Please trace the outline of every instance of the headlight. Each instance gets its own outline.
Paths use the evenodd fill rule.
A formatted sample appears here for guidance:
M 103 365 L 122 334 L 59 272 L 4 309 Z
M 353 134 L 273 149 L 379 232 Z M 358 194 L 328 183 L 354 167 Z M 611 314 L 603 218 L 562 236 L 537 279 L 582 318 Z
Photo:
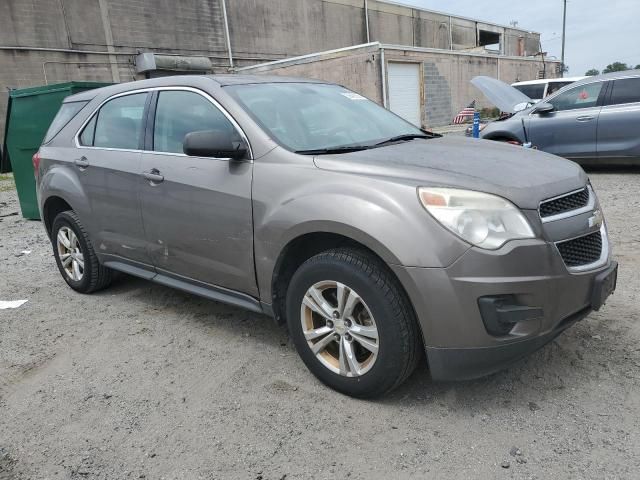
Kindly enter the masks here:
M 491 194 L 461 189 L 419 187 L 418 192 L 421 203 L 434 218 L 445 227 L 469 243 L 485 249 L 497 249 L 508 241 L 516 239 L 535 238 L 532 229 L 524 216 L 517 207 L 505 199 Z

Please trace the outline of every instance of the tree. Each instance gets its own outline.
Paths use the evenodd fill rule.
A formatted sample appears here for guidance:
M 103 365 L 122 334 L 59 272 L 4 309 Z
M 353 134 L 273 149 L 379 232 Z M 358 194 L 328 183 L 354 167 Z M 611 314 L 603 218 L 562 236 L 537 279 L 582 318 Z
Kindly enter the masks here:
M 634 69 L 639 70 L 640 68 L 640 64 L 639 64 L 635 66 Z
M 606 67 L 603 71 L 603 73 L 608 73 L 622 71 L 629 70 L 630 68 L 626 63 L 620 62 L 614 62 Z
M 596 76 L 600 74 L 600 72 L 598 69 L 592 68 L 593 69 L 589 69 L 585 74 L 585 76 Z

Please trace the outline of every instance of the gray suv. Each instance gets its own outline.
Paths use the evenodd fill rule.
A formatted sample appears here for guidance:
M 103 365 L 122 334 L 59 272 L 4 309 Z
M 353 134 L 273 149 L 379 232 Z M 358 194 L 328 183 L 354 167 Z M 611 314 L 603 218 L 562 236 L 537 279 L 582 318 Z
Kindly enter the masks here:
M 355 397 L 381 396 L 403 382 L 425 356 L 434 379 L 467 379 L 493 373 L 545 344 L 594 309 L 599 309 L 616 286 L 617 263 L 611 260 L 606 227 L 598 201 L 584 171 L 575 163 L 539 152 L 486 141 L 440 137 L 417 128 L 365 98 L 338 85 L 299 79 L 231 75 L 161 78 L 91 90 L 66 99 L 34 161 L 40 209 L 62 277 L 75 290 L 86 294 L 107 287 L 115 270 L 268 315 L 286 324 L 303 362 L 324 384 Z
M 593 164 L 640 165 L 640 137 L 638 130 L 640 123 L 640 70 L 611 73 L 587 78 L 573 83 L 535 105 L 528 97 L 512 87 L 489 77 L 476 77 L 471 82 L 503 111 L 513 114 L 482 126 L 481 138 L 521 144 L 528 143 L 543 151 L 568 158 L 583 164 Z

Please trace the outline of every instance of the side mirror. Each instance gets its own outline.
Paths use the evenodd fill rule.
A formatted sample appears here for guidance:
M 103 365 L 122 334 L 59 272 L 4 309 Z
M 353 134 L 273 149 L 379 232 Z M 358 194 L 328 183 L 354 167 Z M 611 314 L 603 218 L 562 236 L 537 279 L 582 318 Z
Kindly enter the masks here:
M 239 160 L 245 158 L 247 152 L 247 148 L 243 141 L 234 136 L 229 135 L 229 133 L 216 130 L 211 130 L 207 131 L 197 131 L 186 134 L 183 144 L 183 150 L 186 155 L 193 156 L 207 157 L 228 158 Z
M 540 102 L 533 108 L 533 113 L 544 114 L 550 113 L 554 111 L 556 109 L 555 108 L 552 104 L 544 102 Z

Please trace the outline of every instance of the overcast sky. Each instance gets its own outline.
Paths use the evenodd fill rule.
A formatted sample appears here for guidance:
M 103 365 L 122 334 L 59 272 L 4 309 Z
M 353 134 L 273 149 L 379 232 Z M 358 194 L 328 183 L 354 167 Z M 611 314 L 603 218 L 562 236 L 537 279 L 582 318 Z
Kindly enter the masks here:
M 582 75 L 592 67 L 601 70 L 614 61 L 621 61 L 633 66 L 640 64 L 640 0 L 568 0 L 566 62 L 570 69 L 569 75 Z M 542 49 L 560 60 L 561 54 L 562 10 L 563 0 L 538 0 L 534 1 L 498 0 L 394 0 L 397 2 L 506 25 L 515 20 L 520 28 L 541 33 Z

